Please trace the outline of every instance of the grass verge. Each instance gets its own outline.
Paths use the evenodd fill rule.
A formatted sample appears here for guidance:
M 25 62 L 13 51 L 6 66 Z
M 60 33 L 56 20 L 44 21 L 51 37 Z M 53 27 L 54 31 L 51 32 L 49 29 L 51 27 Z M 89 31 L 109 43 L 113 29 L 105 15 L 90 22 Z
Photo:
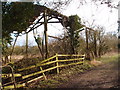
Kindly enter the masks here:
M 120 56 L 118 53 L 114 53 L 116 54 L 111 54 L 113 55 L 109 54 L 105 55 L 100 58 L 97 58 L 97 60 L 102 62 L 103 64 L 111 62 L 115 62 L 118 61 L 118 56 Z

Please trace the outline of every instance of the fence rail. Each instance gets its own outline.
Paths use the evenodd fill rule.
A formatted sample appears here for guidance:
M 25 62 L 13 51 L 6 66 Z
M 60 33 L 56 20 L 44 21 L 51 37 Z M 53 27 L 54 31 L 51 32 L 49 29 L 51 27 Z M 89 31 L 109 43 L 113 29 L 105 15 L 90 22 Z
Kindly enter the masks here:
M 40 69 L 41 70 L 27 75 L 22 76 L 22 79 L 24 79 L 32 77 L 36 75 L 42 74 L 42 77 L 44 77 L 44 79 L 47 79 L 45 73 L 46 72 L 56 69 L 56 72 L 59 73 L 60 72 L 60 68 L 61 68 L 74 65 L 83 64 L 85 56 L 86 55 L 68 55 L 56 54 L 56 55 L 47 59 L 46 59 L 39 63 L 25 68 L 18 69 L 19 73 L 20 72 L 34 68 L 39 67 Z M 42 68 L 46 66 L 46 65 L 50 65 L 51 64 L 55 65 L 45 69 Z M 15 77 L 22 75 L 20 74 L 14 74 L 14 76 L 17 76 Z M 37 79 L 38 78 L 34 79 L 31 80 L 26 82 L 30 82 Z M 2 73 L 2 77 L 5 77 L 4 73 L 3 75 Z M 19 85 L 18 86 L 18 87 L 22 85 L 23 84 Z M 69 57 L 67 60 L 66 57 Z M 11 88 L 15 85 L 9 87 L 12 87 Z M 23 86 L 25 85 L 24 83 Z M 61 58 L 62 56 L 62 60 Z M 10 86 L 6 86 L 8 87 Z M 72 57 L 74 58 L 71 58 Z

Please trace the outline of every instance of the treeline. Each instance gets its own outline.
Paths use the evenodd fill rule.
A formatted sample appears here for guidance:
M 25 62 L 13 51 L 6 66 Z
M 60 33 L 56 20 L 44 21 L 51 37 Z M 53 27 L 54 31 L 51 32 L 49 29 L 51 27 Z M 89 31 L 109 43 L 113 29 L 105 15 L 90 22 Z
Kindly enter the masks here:
M 76 54 L 85 54 L 89 53 L 91 58 L 96 57 L 101 57 L 99 56 L 103 55 L 108 52 L 117 52 L 118 50 L 118 43 L 117 34 L 110 32 L 111 33 L 106 33 L 102 30 L 98 30 L 94 31 L 88 31 L 88 46 L 87 48 L 86 41 L 86 37 L 82 34 L 85 32 L 81 32 L 80 35 L 79 39 L 78 37 L 79 45 L 76 49 Z M 48 46 L 49 48 L 48 47 L 49 51 L 48 49 L 49 53 L 49 56 L 52 56 L 56 54 L 56 53 L 65 54 L 71 54 L 71 47 L 69 38 L 64 34 L 64 36 L 60 36 L 58 37 L 62 39 L 52 39 L 52 41 L 50 42 Z M 37 46 L 29 46 L 28 49 L 28 55 L 31 56 L 41 56 L 41 53 L 40 55 L 39 50 Z M 25 55 L 26 53 L 25 48 L 27 47 L 25 46 L 15 46 L 15 48 L 13 54 L 14 55 Z

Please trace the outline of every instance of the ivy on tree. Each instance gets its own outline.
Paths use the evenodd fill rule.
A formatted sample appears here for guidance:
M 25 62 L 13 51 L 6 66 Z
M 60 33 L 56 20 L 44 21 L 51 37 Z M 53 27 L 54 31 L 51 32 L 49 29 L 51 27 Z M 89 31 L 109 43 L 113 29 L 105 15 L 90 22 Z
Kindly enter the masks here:
M 79 46 L 80 45 L 79 40 L 79 36 L 80 28 L 82 28 L 81 21 L 81 17 L 80 19 L 78 15 L 71 15 L 73 16 L 69 16 L 69 22 L 68 35 L 70 39 L 71 49 L 71 54 L 73 54 L 77 53 L 77 49 Z

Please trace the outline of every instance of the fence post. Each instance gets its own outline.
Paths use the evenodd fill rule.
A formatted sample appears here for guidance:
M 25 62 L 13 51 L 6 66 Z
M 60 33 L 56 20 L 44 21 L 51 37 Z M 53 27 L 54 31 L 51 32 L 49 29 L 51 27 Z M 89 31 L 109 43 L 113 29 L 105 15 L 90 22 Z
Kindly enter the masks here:
M 46 81 L 47 79 L 44 72 L 42 73 L 44 78 L 45 78 Z M 41 66 L 40 68 L 41 72 L 43 70 Z
M 83 61 L 83 65 L 84 65 L 85 59 L 85 53 L 83 56 L 84 59 L 81 61 Z
M 58 54 L 56 52 L 56 59 L 57 71 L 57 75 L 59 73 L 59 69 L 58 58 Z

